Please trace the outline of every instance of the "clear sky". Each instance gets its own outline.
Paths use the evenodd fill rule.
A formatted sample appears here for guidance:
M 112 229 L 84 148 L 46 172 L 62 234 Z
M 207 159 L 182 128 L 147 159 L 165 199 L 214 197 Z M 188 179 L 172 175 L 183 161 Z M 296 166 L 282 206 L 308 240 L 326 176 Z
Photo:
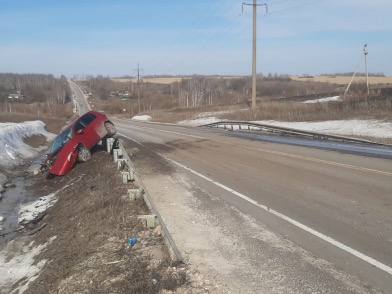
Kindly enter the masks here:
M 252 15 L 250 6 L 241 16 L 241 0 L 37 0 L 0 0 L 0 72 L 35 72 L 71 75 L 76 74 L 132 75 L 139 61 L 145 74 L 248 74 L 251 67 L 251 27 Z M 269 5 L 269 15 L 260 8 L 258 20 L 258 72 L 268 73 L 311 74 L 354 71 L 360 60 L 363 43 L 369 43 L 369 71 L 382 72 L 392 76 L 392 0 L 265 0 Z

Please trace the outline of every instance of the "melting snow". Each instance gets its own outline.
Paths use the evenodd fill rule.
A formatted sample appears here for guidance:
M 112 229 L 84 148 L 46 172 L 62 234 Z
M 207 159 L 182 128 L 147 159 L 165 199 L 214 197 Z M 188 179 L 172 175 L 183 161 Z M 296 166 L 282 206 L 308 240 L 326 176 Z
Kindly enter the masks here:
M 41 121 L 27 121 L 29 122 L 17 123 L 0 123 L 0 165 L 9 166 L 21 163 L 23 159 L 30 158 L 37 154 L 37 149 L 34 148 L 24 143 L 22 139 L 29 137 L 33 135 L 43 135 L 49 140 L 53 139 L 55 135 L 46 131 L 45 128 L 45 124 Z
M 35 201 L 21 206 L 19 212 L 18 219 L 18 223 L 22 225 L 29 223 L 41 218 L 41 217 L 45 212 L 46 210 L 55 204 L 57 200 L 56 195 L 56 193 L 52 193 L 50 194 L 39 198 Z
M 339 96 L 332 96 L 334 97 L 330 97 L 315 99 L 303 101 L 303 103 L 311 104 L 316 103 L 322 103 L 334 101 L 339 101 L 337 102 L 341 101 L 341 97 Z
M 141 121 L 151 121 L 152 119 L 152 117 L 148 115 L 135 115 L 137 116 L 133 116 L 132 119 L 132 120 Z
M 178 122 L 179 125 L 190 126 L 195 126 L 193 127 L 204 125 L 221 121 L 223 121 L 222 119 L 215 117 L 200 117 L 195 119 L 189 120 L 185 120 Z
M 307 131 L 312 131 L 322 133 L 339 135 L 350 136 L 362 136 L 369 137 L 388 138 L 392 138 L 392 122 L 388 122 L 377 120 L 361 120 L 356 119 L 352 120 L 338 120 L 314 122 L 292 122 L 270 121 L 257 121 L 256 123 L 264 124 L 295 129 Z
M 20 248 L 15 256 L 10 259 L 8 255 L 14 251 L 17 244 L 12 240 L 7 247 L 2 251 L 0 253 L 0 287 L 1 291 L 11 292 L 12 287 L 17 286 L 17 288 L 10 293 L 23 293 L 28 289 L 28 285 L 36 279 L 38 278 L 40 271 L 46 263 L 46 260 L 41 260 L 37 263 L 35 263 L 35 257 L 40 254 L 43 250 L 55 240 L 57 236 L 53 236 L 45 243 L 34 247 L 34 242 Z

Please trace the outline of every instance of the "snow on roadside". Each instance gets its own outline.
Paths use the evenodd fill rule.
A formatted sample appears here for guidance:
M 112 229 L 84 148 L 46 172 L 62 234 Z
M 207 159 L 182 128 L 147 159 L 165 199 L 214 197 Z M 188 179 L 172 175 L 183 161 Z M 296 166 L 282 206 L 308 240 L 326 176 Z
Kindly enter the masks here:
M 223 121 L 224 120 L 216 117 L 199 117 L 199 118 L 188 120 L 179 121 L 177 124 L 185 126 L 190 126 L 194 127 L 204 125 L 221 121 Z
M 271 121 L 272 120 L 264 121 L 256 121 L 256 123 L 264 124 L 301 130 L 317 132 L 321 133 L 338 135 L 347 136 L 359 136 L 383 138 L 392 138 L 392 122 L 387 122 L 379 120 L 363 120 L 355 119 L 353 120 L 334 120 L 330 121 L 308 122 L 293 122 Z
M 341 97 L 339 96 L 334 96 L 330 97 L 316 99 L 308 100 L 301 102 L 304 103 L 309 104 L 318 103 L 333 102 L 331 101 L 339 102 L 341 101 Z
M 36 201 L 22 205 L 19 210 L 18 219 L 18 223 L 21 225 L 25 225 L 31 222 L 38 220 L 42 217 L 46 210 L 52 206 L 57 202 L 56 193 L 52 193 L 48 195 L 40 197 Z
M 132 119 L 132 120 L 139 121 L 151 121 L 152 119 L 152 117 L 148 115 L 135 115 L 137 116 L 133 116 Z
M 221 110 L 223 111 L 206 112 L 205 112 L 198 114 L 196 118 L 202 118 L 215 117 L 221 115 L 228 114 L 233 112 L 235 111 L 229 110 Z
M 27 138 L 33 135 L 41 135 L 45 136 L 48 140 L 52 140 L 55 136 L 54 134 L 50 133 L 45 130 L 45 124 L 41 121 L 26 121 L 28 122 L 16 123 L 0 123 L 0 165 L 5 166 L 10 166 L 16 164 L 20 164 L 23 159 L 30 158 L 37 154 L 37 149 L 32 147 L 22 141 L 25 138 Z
M 0 286 L 1 292 L 4 291 L 10 293 L 23 293 L 28 289 L 28 285 L 36 279 L 38 278 L 40 271 L 44 266 L 48 260 L 40 260 L 37 264 L 35 258 L 49 245 L 57 238 L 53 236 L 45 243 L 34 247 L 34 242 L 18 248 L 18 244 L 20 246 L 17 241 L 11 241 L 0 253 Z M 12 288 L 16 286 L 15 290 L 11 292 Z M 10 255 L 11 252 L 11 259 Z

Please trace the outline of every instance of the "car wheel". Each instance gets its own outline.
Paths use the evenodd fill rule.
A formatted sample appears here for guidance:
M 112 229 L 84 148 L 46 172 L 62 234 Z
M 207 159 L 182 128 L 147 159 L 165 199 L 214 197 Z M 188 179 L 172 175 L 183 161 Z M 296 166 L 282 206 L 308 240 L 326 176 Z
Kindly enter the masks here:
M 49 180 L 54 179 L 56 176 L 55 175 L 48 172 L 47 174 L 46 172 L 46 179 Z
M 81 162 L 86 162 L 91 159 L 91 154 L 90 150 L 85 147 L 83 145 L 79 147 L 78 154 L 78 161 Z
M 114 136 L 116 133 L 117 132 L 116 128 L 113 123 L 109 122 L 105 122 L 104 126 L 105 126 L 107 132 L 107 136 L 110 137 Z

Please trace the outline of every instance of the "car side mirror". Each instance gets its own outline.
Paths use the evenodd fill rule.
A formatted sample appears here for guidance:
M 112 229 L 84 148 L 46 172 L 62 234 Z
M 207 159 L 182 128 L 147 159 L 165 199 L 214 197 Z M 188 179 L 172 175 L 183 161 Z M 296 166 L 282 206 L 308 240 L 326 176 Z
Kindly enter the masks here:
M 80 129 L 78 129 L 76 133 L 79 135 L 84 133 L 84 129 L 82 128 Z

